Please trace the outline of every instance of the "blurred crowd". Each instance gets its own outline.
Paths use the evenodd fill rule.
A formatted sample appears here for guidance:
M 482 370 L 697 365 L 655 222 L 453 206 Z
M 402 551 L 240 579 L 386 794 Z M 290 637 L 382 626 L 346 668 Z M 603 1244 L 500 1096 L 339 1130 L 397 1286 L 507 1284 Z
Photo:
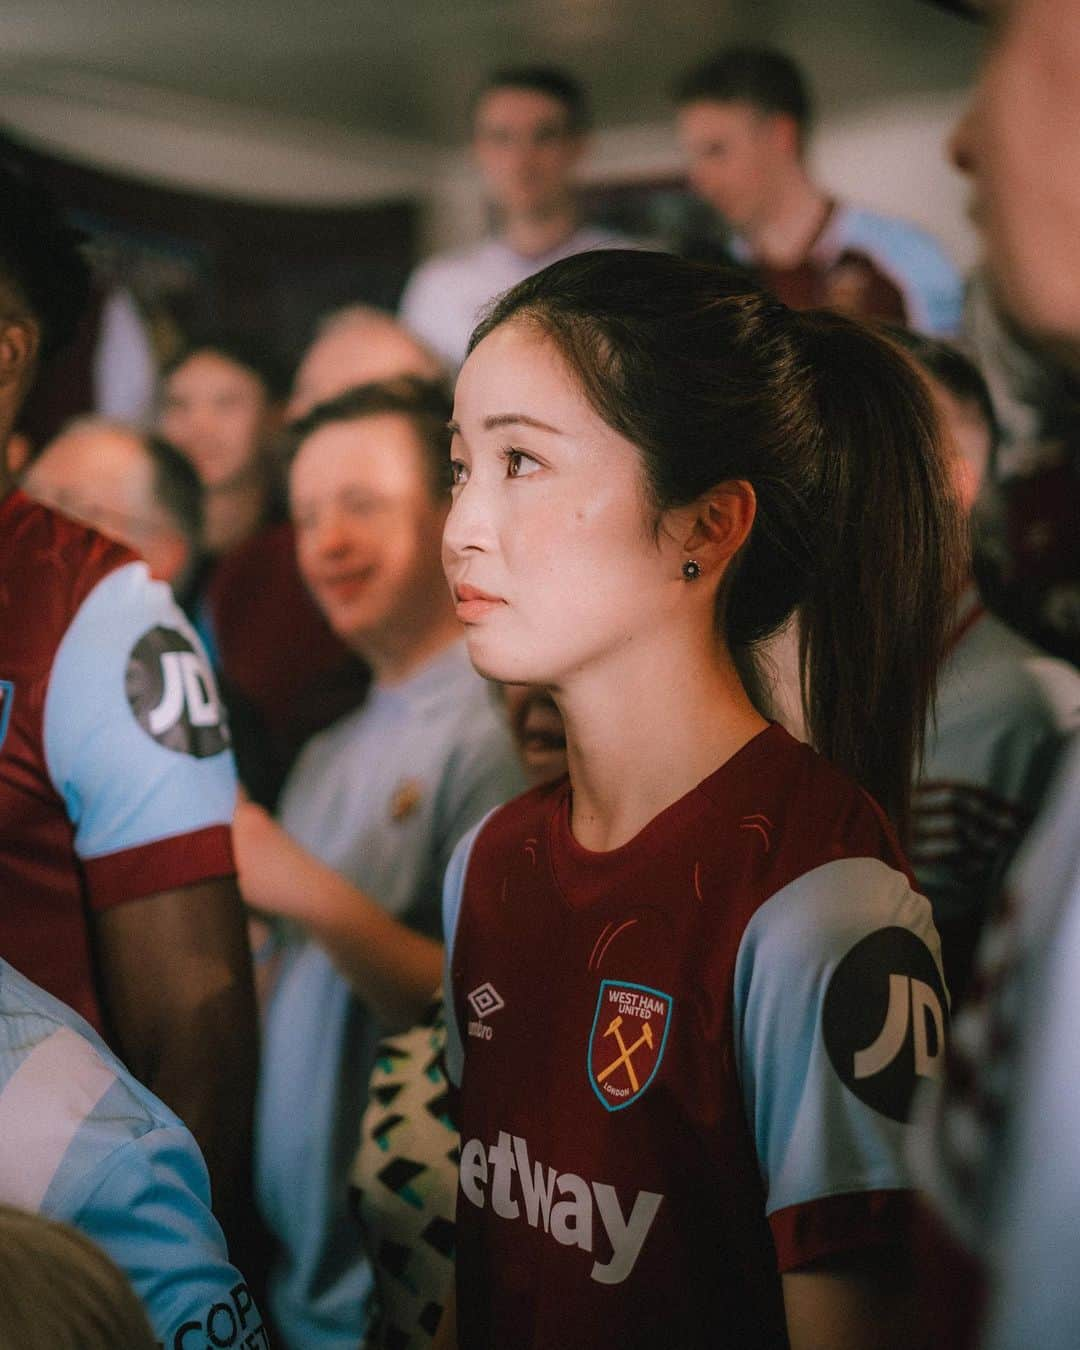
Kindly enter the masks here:
M 64 210 L 16 163 L 0 168 L 0 1346 L 377 1348 L 514 1346 L 1075 1347 L 1080 1341 L 1073 1230 L 1080 1208 L 1073 1022 L 1080 909 L 1080 366 L 1080 14 L 1065 0 L 995 4 L 980 83 L 947 151 L 973 182 L 986 261 L 964 278 L 926 230 L 832 196 L 808 168 L 813 98 L 795 56 L 767 47 L 729 46 L 672 81 L 672 112 L 692 191 L 715 213 L 715 236 L 682 259 L 583 219 L 574 180 L 591 131 L 587 90 L 561 69 L 523 65 L 493 71 L 472 99 L 472 141 L 494 228 L 467 248 L 420 261 L 394 314 L 352 303 L 322 317 L 294 370 L 266 332 L 194 331 L 160 371 L 127 292 L 98 293 Z

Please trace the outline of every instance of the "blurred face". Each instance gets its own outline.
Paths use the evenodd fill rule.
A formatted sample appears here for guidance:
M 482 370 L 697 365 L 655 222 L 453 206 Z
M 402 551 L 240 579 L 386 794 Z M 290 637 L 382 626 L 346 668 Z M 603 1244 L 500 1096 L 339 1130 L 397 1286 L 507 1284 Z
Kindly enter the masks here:
M 965 515 L 970 514 L 978 497 L 989 463 L 992 446 L 991 431 L 978 404 L 970 400 L 962 400 L 938 380 L 928 376 L 927 381 L 951 451 L 950 466 L 954 489 Z
M 587 404 L 555 348 L 532 328 L 509 321 L 484 338 L 465 363 L 457 384 L 451 455 L 456 486 L 444 536 L 443 560 L 474 664 L 481 673 L 504 682 L 560 687 L 569 676 L 619 655 L 644 634 L 660 632 L 680 598 L 682 552 L 666 530 L 654 540 L 639 454 L 632 444 L 606 425 Z
M 564 724 L 559 709 L 546 691 L 532 686 L 508 685 L 503 690 L 509 724 L 525 771 L 531 786 L 552 781 L 567 772 L 567 750 Z
M 109 427 L 72 429 L 49 444 L 30 467 L 23 481 L 24 490 L 32 497 L 87 524 L 130 548 L 145 559 L 154 578 L 173 583 L 190 560 L 190 545 L 182 531 L 155 499 L 153 462 L 138 438 Z
M 19 291 L 0 271 L 0 498 L 13 487 L 13 476 L 17 466 L 17 457 L 10 444 L 12 428 L 32 382 L 37 366 L 37 356 L 41 337 L 39 324 L 26 313 L 26 303 Z
M 286 415 L 289 421 L 302 417 L 317 404 L 336 397 L 356 386 L 406 375 L 415 375 L 425 379 L 439 379 L 445 375 L 436 358 L 396 323 L 374 320 L 369 323 L 360 321 L 329 332 L 315 341 L 306 354 L 298 370 Z
M 302 576 L 336 634 L 363 654 L 424 623 L 446 601 L 438 558 L 446 505 L 431 496 L 423 446 L 409 419 L 394 413 L 322 426 L 304 441 L 291 466 L 289 484 L 291 512 L 296 532 L 298 561 Z
M 212 351 L 195 353 L 172 373 L 166 381 L 160 423 L 162 434 L 189 458 L 206 489 L 230 487 L 251 474 L 257 463 L 273 421 L 272 410 L 264 385 L 252 371 Z
M 688 172 L 692 189 L 738 231 L 750 228 L 767 214 L 773 195 L 773 186 L 778 168 L 792 163 L 797 156 L 790 119 L 766 115 L 748 103 L 701 101 L 684 105 L 677 113 L 677 134 L 689 163 Z
M 571 191 L 574 171 L 584 148 L 584 137 L 569 130 L 566 108 L 559 100 L 541 92 L 525 89 L 506 88 L 489 91 L 480 99 L 475 113 L 473 151 L 484 177 L 489 196 L 496 206 L 511 215 L 526 216 L 541 215 L 564 207 Z
M 1009 309 L 1024 326 L 1041 334 L 1076 338 L 1080 333 L 1080 108 L 1080 10 L 1074 0 L 1005 0 L 987 6 L 993 19 L 990 44 L 972 102 L 951 143 L 953 159 L 973 178 L 973 216 L 984 232 L 989 261 Z

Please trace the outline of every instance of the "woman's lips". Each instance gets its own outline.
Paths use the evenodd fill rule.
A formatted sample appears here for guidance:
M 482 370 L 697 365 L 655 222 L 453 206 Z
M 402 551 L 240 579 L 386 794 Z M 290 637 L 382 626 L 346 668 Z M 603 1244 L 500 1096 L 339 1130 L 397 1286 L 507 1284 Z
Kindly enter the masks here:
M 455 588 L 456 603 L 455 610 L 457 617 L 463 622 L 468 623 L 478 621 L 506 602 L 471 585 L 462 584 Z

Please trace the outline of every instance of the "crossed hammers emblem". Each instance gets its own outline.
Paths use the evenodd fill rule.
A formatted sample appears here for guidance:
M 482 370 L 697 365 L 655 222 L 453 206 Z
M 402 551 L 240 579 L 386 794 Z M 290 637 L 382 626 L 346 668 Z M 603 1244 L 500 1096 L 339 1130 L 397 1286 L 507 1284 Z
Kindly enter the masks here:
M 597 1075 L 596 1083 L 602 1083 L 619 1067 L 625 1065 L 631 1086 L 634 1092 L 640 1091 L 640 1084 L 634 1069 L 632 1058 L 634 1054 L 642 1045 L 647 1045 L 650 1049 L 654 1046 L 651 1026 L 647 1021 L 643 1024 L 641 1034 L 637 1040 L 627 1047 L 620 1031 L 624 1018 L 617 1014 L 604 1033 L 605 1037 L 614 1036 L 620 1052 L 617 1058 L 613 1061 Z

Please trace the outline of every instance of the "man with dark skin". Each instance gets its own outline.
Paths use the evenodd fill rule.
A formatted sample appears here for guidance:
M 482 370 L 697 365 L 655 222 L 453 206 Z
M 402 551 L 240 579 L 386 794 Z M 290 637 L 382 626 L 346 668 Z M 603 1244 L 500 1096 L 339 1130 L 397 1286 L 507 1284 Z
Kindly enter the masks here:
M 198 1138 L 210 1170 L 215 1210 L 238 1252 L 251 1229 L 249 1218 L 251 1124 L 257 1052 L 256 1012 L 242 909 L 234 881 L 230 826 L 236 779 L 213 680 L 197 639 L 170 596 L 128 549 L 27 498 L 15 485 L 6 444 L 40 359 L 63 345 L 77 321 L 88 286 L 85 266 L 53 203 L 15 167 L 0 164 L 4 212 L 0 224 L 0 840 L 0 955 L 102 1030 L 135 1075 L 175 1110 Z

